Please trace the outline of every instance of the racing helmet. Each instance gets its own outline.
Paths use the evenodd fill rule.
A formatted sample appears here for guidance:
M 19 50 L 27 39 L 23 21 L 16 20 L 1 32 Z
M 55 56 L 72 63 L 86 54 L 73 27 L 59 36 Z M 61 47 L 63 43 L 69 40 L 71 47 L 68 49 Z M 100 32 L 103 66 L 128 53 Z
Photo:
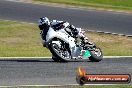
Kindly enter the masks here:
M 38 22 L 40 30 L 45 30 L 49 29 L 50 23 L 49 19 L 46 17 L 41 17 Z

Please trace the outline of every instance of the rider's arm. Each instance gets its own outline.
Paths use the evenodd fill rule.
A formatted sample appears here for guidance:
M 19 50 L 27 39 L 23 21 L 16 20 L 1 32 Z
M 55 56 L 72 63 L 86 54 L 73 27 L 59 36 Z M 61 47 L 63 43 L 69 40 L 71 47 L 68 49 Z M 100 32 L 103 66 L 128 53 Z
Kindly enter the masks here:
M 74 37 L 78 37 L 82 39 L 85 37 L 84 32 L 84 30 L 83 32 L 81 28 L 76 28 L 75 26 L 71 25 L 70 24 L 69 29 L 71 29 L 71 31 L 74 36 Z
M 53 27 L 53 29 L 58 30 L 62 28 L 63 28 L 63 24 L 66 22 L 62 21 L 53 20 L 51 23 L 51 27 Z
M 71 32 L 73 36 L 73 37 L 77 37 L 77 36 L 79 32 L 75 26 L 71 25 L 70 24 L 68 28 L 70 29 L 69 32 Z

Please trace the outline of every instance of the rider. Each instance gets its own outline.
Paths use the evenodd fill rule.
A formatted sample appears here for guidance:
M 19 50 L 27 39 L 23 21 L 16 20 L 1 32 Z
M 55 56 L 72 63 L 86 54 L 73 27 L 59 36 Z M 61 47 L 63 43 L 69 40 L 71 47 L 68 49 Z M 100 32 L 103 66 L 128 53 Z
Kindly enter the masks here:
M 46 36 L 49 29 L 49 27 L 51 27 L 56 30 L 59 30 L 65 26 L 62 24 L 67 23 L 63 21 L 60 21 L 54 20 L 50 22 L 48 18 L 47 17 L 43 17 L 41 18 L 40 18 L 38 22 L 39 22 L 39 28 L 41 31 L 40 35 L 41 33 L 42 42 L 43 46 L 46 47 L 46 41 L 45 43 L 46 39 Z M 79 37 L 80 39 L 84 40 L 85 36 L 81 33 L 84 33 L 82 32 L 75 27 L 76 26 L 71 25 L 67 22 L 68 24 L 70 25 L 66 28 L 66 30 L 72 37 L 77 38 Z

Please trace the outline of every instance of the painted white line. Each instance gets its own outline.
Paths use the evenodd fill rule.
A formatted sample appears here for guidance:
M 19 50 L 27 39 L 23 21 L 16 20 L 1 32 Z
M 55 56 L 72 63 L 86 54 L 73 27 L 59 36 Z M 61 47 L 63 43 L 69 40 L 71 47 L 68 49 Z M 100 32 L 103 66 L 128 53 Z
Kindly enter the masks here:
M 36 58 L 40 59 L 47 58 L 52 58 L 50 57 L 0 57 L 0 59 L 36 59 Z
M 103 58 L 132 58 L 132 56 L 103 56 Z
M 49 58 L 53 58 L 51 57 L 0 57 L 0 59 L 38 59 L 36 58 L 40 59 Z M 132 56 L 103 56 L 103 58 L 132 58 Z
M 9 86 L 0 86 L 1 87 L 52 87 L 57 86 L 55 87 L 59 87 L 63 86 L 61 87 L 66 86 L 79 86 L 79 84 L 68 84 L 64 85 L 21 85 Z M 112 85 L 129 85 L 127 84 L 83 84 L 85 85 L 89 85 L 90 86 L 95 85 L 99 86 L 104 85 L 109 85 L 107 86 Z

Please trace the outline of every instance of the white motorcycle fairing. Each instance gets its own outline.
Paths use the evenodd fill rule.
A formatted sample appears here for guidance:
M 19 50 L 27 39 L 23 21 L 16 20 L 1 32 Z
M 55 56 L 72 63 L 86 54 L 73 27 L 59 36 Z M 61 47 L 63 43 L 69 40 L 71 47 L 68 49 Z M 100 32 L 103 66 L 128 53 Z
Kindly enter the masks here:
M 72 56 L 75 57 L 79 56 L 81 51 L 80 47 L 77 47 L 75 43 L 75 39 L 68 34 L 64 29 L 64 28 L 56 31 L 52 28 L 50 27 L 48 32 L 47 33 L 46 38 L 46 42 L 50 42 L 53 38 L 57 38 L 69 44 L 69 47 L 71 51 Z M 59 42 L 57 41 L 52 41 L 52 43 L 55 43 L 59 45 Z M 78 52 L 78 53 L 77 54 L 77 52 Z

